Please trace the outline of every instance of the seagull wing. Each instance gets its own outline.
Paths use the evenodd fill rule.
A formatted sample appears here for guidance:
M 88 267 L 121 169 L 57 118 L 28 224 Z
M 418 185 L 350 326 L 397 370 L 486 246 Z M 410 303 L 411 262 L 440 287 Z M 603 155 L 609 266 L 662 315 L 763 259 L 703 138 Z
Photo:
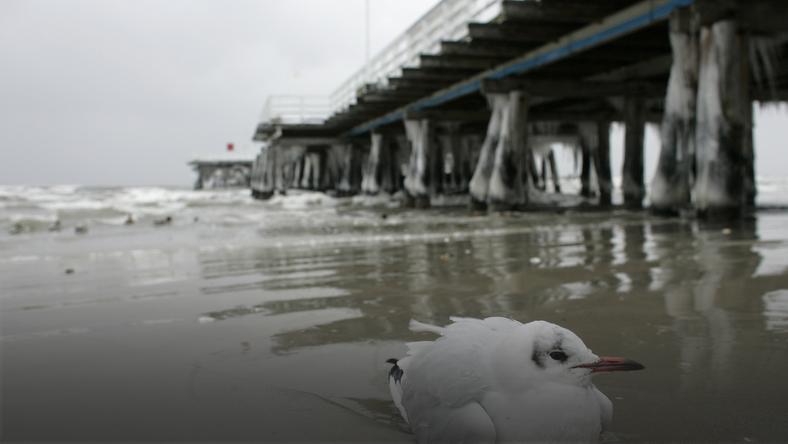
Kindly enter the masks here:
M 495 443 L 496 439 L 495 427 L 490 417 L 480 404 L 476 402 L 471 402 L 457 408 L 445 408 L 441 417 L 428 425 L 424 425 L 424 431 L 417 426 L 414 430 L 419 442 L 434 443 L 467 443 L 471 444 L 480 443 Z
M 599 403 L 601 416 L 601 427 L 602 431 L 608 430 L 610 425 L 612 421 L 613 411 L 613 407 L 612 403 L 609 398 L 600 391 L 595 387 L 592 388 L 596 396 Z
M 503 318 L 489 318 L 484 320 L 460 318 L 452 318 L 453 323 L 446 327 L 436 327 L 418 323 L 411 324 L 414 330 L 431 332 L 442 335 L 436 341 L 408 343 L 408 355 L 397 362 L 398 382 L 390 375 L 389 379 L 392 396 L 405 419 L 409 422 L 419 441 L 432 442 L 495 442 L 496 432 L 492 420 L 479 402 L 489 387 L 489 354 L 491 347 L 506 333 L 521 323 Z

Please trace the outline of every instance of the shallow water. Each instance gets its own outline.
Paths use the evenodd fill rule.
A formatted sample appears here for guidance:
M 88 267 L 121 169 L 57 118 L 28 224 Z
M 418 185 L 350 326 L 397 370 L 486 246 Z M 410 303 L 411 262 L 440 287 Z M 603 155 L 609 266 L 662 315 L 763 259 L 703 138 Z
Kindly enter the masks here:
M 386 392 L 386 358 L 402 356 L 405 342 L 426 337 L 406 330 L 410 318 L 443 325 L 450 316 L 507 316 L 523 321 L 546 319 L 574 330 L 597 354 L 626 356 L 646 364 L 646 371 L 598 376 L 595 383 L 614 401 L 615 416 L 607 441 L 788 441 L 788 212 L 761 212 L 755 221 L 729 226 L 700 226 L 693 221 L 653 218 L 637 212 L 475 215 L 463 210 L 400 211 L 383 205 L 369 208 L 307 194 L 263 205 L 229 193 L 229 204 L 218 194 L 217 202 L 177 207 L 173 226 L 155 227 L 145 218 L 133 226 L 94 223 L 87 235 L 43 230 L 0 238 L 0 347 L 2 362 L 2 440 L 101 441 L 413 441 Z

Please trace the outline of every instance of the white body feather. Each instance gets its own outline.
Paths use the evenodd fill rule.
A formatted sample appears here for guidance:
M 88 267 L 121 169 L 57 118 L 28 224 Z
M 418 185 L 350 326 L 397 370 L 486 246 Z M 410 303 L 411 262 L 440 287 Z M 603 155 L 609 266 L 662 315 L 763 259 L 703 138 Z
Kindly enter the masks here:
M 408 343 L 408 354 L 396 363 L 403 372 L 398 380 L 390 378 L 392 398 L 420 442 L 443 442 L 584 441 L 597 441 L 602 430 L 612 417 L 612 405 L 609 399 L 592 385 L 589 370 L 571 368 L 576 363 L 592 362 L 598 359 L 573 332 L 540 320 L 526 324 L 504 318 L 471 319 L 465 318 L 452 318 L 453 323 L 443 328 L 415 322 L 410 323 L 413 330 L 431 332 L 442 335 L 434 341 Z M 570 357 L 558 365 L 549 360 L 543 362 L 542 351 L 554 349 L 558 344 Z

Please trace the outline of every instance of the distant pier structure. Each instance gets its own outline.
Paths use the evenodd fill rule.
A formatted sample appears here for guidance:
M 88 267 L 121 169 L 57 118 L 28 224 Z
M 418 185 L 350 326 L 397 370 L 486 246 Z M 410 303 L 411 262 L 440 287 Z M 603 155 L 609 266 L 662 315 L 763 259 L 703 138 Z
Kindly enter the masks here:
M 194 190 L 210 189 L 233 188 L 246 188 L 250 187 L 250 180 L 254 161 L 249 160 L 193 160 L 189 164 L 197 174 L 197 178 L 194 185 Z
M 588 204 L 611 206 L 610 122 L 625 124 L 624 159 L 621 175 L 624 206 L 668 213 L 691 211 L 709 217 L 739 215 L 755 204 L 755 185 L 752 102 L 785 101 L 788 97 L 788 65 L 779 63 L 788 52 L 788 0 L 443 0 L 327 97 L 269 96 L 253 139 L 266 142 L 252 169 L 251 188 L 259 199 L 292 188 L 323 190 L 340 195 L 403 191 L 405 204 L 426 208 L 438 194 L 468 193 L 474 207 L 496 209 L 524 209 L 538 204 L 545 190 L 561 191 L 552 148 L 558 144 L 574 146 L 580 158 L 580 192 Z M 651 178 L 648 203 L 643 166 L 644 130 L 647 123 L 660 125 L 662 145 L 655 177 Z

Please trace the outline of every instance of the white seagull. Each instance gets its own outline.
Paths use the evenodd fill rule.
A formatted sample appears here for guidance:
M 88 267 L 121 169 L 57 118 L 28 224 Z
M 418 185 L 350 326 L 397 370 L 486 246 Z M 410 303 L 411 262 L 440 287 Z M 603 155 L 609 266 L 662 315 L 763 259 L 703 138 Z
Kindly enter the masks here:
M 410 326 L 413 331 L 431 332 L 441 335 L 437 340 L 408 343 L 407 357 L 389 360 L 393 365 L 389 373 L 389 384 L 393 400 L 420 443 L 448 442 L 455 443 L 545 442 L 568 441 L 596 442 L 612 417 L 612 402 L 593 385 L 590 378 L 593 373 L 643 369 L 643 365 L 627 359 L 597 356 L 570 330 L 545 321 L 535 321 L 524 324 L 507 318 L 493 317 L 485 319 L 451 318 L 453 323 L 443 328 L 412 321 Z

